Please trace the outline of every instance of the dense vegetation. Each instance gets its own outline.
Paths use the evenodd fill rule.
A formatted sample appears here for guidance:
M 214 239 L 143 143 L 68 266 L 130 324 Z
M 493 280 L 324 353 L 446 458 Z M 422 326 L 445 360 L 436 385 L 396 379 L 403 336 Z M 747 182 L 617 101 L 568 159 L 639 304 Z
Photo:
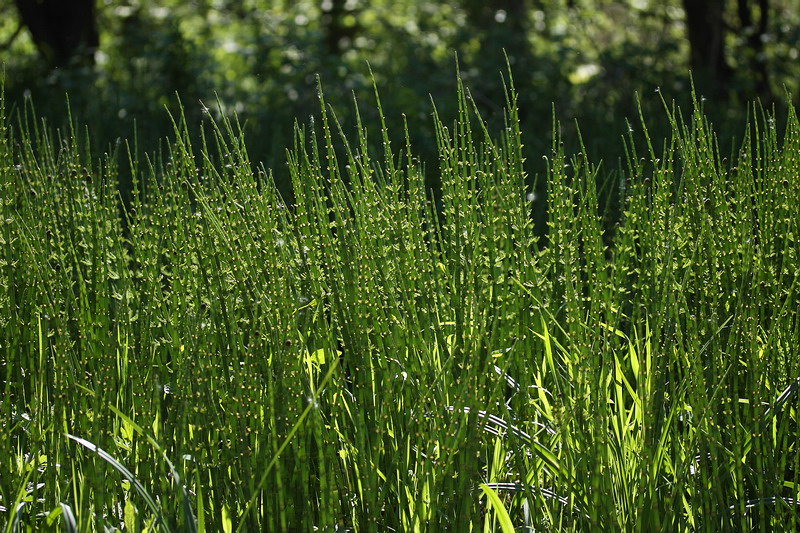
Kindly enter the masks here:
M 0 90 L 0 528 L 4 531 L 470 531 L 800 531 L 798 392 L 800 388 L 799 253 L 800 128 L 794 106 L 800 87 L 800 14 L 793 0 L 461 0 L 450 2 L 355 0 L 298 1 L 0 0 L 0 61 L 5 72 L 5 91 Z M 499 80 L 505 56 L 515 75 Z
M 315 123 L 296 127 L 288 161 L 294 200 L 287 205 L 270 175 L 251 162 L 238 123 L 207 117 L 196 131 L 176 114 L 174 135 L 161 152 L 144 158 L 133 148 L 95 160 L 88 138 L 74 128 L 53 135 L 30 110 L 16 123 L 0 108 L 0 508 L 7 532 L 63 527 L 68 531 L 534 531 L 765 531 L 798 529 L 800 323 L 798 319 L 800 124 L 791 105 L 780 130 L 774 117 L 754 107 L 735 151 L 722 154 L 699 101 L 688 116 L 665 104 L 671 135 L 663 144 L 652 143 L 643 117 L 629 129 L 623 172 L 609 180 L 583 149 L 569 156 L 556 130 L 541 187 L 531 188 L 526 178 L 516 93 L 508 88 L 503 127 L 487 130 L 469 93 L 459 86 L 454 115 L 434 114 L 432 128 L 442 189 L 431 194 L 412 142 L 395 142 L 383 127 L 341 126 L 322 99 Z M 619 217 L 599 208 L 598 183 L 613 184 Z M 121 203 L 117 182 L 127 153 L 132 201 Z M 382 121 L 381 104 L 362 105 Z
M 177 114 L 176 91 L 180 95 L 192 134 L 205 116 L 201 100 L 216 114 L 218 97 L 224 111 L 239 113 L 253 159 L 274 170 L 277 184 L 285 196 L 292 194 L 283 151 L 291 142 L 293 120 L 305 123 L 316 110 L 316 75 L 322 76 L 331 101 L 347 102 L 354 92 L 370 91 L 372 71 L 383 91 L 386 119 L 395 142 L 403 143 L 404 116 L 418 156 L 428 164 L 426 179 L 436 185 L 436 141 L 430 122 L 430 95 L 445 115 L 454 116 L 453 55 L 458 54 L 463 81 L 470 87 L 484 118 L 501 128 L 503 95 L 498 80 L 506 50 L 516 76 L 523 141 L 531 154 L 525 168 L 531 176 L 543 176 L 547 169 L 539 155 L 550 151 L 552 105 L 563 124 L 567 148 L 577 150 L 574 122 L 580 123 L 587 148 L 611 170 L 618 170 L 625 155 L 618 140 L 637 115 L 636 94 L 650 121 L 651 135 L 660 142 L 671 130 L 661 111 L 657 88 L 688 109 L 691 104 L 688 70 L 693 69 L 699 94 L 709 98 L 703 109 L 716 123 L 724 151 L 734 145 L 749 102 L 758 99 L 769 109 L 774 103 L 782 117 L 785 92 L 800 94 L 800 14 L 795 0 L 463 0 L 448 2 L 409 0 L 238 1 L 220 0 L 89 0 L 28 2 L 0 0 L 0 63 L 6 64 L 9 110 L 21 109 L 27 94 L 52 124 L 63 125 L 65 92 L 69 94 L 74 119 L 89 127 L 98 154 L 138 131 L 141 152 L 151 152 L 171 129 L 163 109 L 168 105 Z M 85 56 L 78 54 L 69 62 L 59 61 L 42 37 L 35 39 L 14 8 L 26 4 L 50 5 L 59 15 L 94 25 L 100 44 L 87 37 Z M 356 118 L 344 104 L 338 112 L 343 125 L 352 127 Z M 362 119 L 372 127 L 379 127 L 373 108 L 364 108 Z M 77 6 L 96 4 L 94 20 L 89 20 Z M 124 165 L 120 178 L 127 194 L 130 178 Z M 53 24 L 68 31 L 73 25 Z

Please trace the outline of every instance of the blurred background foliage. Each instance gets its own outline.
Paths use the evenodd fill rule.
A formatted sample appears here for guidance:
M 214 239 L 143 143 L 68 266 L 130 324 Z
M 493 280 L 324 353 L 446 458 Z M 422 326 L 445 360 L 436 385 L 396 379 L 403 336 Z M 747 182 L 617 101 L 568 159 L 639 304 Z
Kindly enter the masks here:
M 551 153 L 553 112 L 562 124 L 565 141 L 577 144 L 576 123 L 593 160 L 602 159 L 611 176 L 623 155 L 620 137 L 638 128 L 637 94 L 655 136 L 667 131 L 660 97 L 687 106 L 691 100 L 690 71 L 725 147 L 740 133 L 748 102 L 758 99 L 768 107 L 784 105 L 787 93 L 797 95 L 800 78 L 800 11 L 797 0 L 461 0 L 446 2 L 411 0 L 233 1 L 121 0 L 0 0 L 0 60 L 5 66 L 7 108 L 22 109 L 28 100 L 55 126 L 65 125 L 67 93 L 74 121 L 87 126 L 97 152 L 137 135 L 139 150 L 151 152 L 172 129 L 164 107 L 177 111 L 178 94 L 190 125 L 201 124 L 207 114 L 236 112 L 244 126 L 252 159 L 272 169 L 286 194 L 284 151 L 291 143 L 294 120 L 306 125 L 319 106 L 316 76 L 320 75 L 326 96 L 349 132 L 353 128 L 352 97 L 356 94 L 365 123 L 378 124 L 372 93 L 370 66 L 380 91 L 393 138 L 402 141 L 404 115 L 416 153 L 427 160 L 432 181 L 436 179 L 431 98 L 443 118 L 455 117 L 456 54 L 463 80 L 491 128 L 503 127 L 505 51 L 520 95 L 519 105 L 531 177 L 542 171 L 542 156 Z

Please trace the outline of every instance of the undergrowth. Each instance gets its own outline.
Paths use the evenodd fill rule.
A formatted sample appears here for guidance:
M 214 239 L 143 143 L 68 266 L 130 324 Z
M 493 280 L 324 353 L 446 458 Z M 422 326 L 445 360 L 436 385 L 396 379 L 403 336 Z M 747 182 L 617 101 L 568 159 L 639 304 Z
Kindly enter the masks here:
M 68 531 L 670 531 L 798 530 L 800 339 L 798 313 L 800 134 L 796 112 L 790 108 L 785 132 L 778 132 L 773 117 L 755 107 L 738 151 L 722 155 L 698 102 L 689 116 L 665 104 L 673 135 L 661 145 L 651 143 L 643 116 L 625 142 L 629 162 L 619 184 L 620 220 L 611 228 L 598 208 L 597 181 L 604 171 L 584 153 L 566 155 L 557 139 L 547 157 L 546 198 L 526 188 L 515 91 L 508 85 L 505 130 L 486 132 L 467 90 L 459 87 L 455 121 L 433 114 L 442 190 L 426 191 L 423 168 L 410 145 L 392 145 L 385 127 L 368 133 L 383 137 L 383 153 L 369 153 L 366 126 L 345 133 L 322 96 L 317 122 L 298 127 L 288 158 L 294 201 L 286 205 L 267 172 L 252 165 L 236 121 L 211 122 L 197 147 L 179 115 L 166 150 L 147 159 L 126 158 L 135 182 L 132 203 L 120 202 L 117 179 L 123 152 L 92 160 L 87 140 L 74 130 L 54 135 L 29 112 L 13 124 L 0 108 L 0 513 L 6 532 L 45 530 L 55 524 Z M 547 216 L 546 236 L 534 230 L 536 216 Z

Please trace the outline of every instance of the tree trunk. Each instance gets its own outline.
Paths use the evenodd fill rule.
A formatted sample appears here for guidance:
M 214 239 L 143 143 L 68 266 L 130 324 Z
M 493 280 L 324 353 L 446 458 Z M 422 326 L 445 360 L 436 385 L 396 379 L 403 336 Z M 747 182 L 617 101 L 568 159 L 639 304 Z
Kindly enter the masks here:
M 699 88 L 708 91 L 715 96 L 724 97 L 727 92 L 732 70 L 725 58 L 725 27 L 723 17 L 725 9 L 725 0 L 683 0 L 690 48 L 690 62 L 694 79 Z
M 759 17 L 756 22 L 753 17 L 752 6 L 753 0 L 738 0 L 738 13 L 741 29 L 747 37 L 748 54 L 750 59 L 750 67 L 754 81 L 756 94 L 766 103 L 772 102 L 774 98 L 770 84 L 764 47 L 764 37 L 768 30 L 769 0 L 756 0 L 759 10 Z
M 332 0 L 323 4 L 322 24 L 325 29 L 325 41 L 328 52 L 335 55 L 341 54 L 349 45 L 358 32 L 359 29 L 357 24 L 347 24 L 346 21 L 349 15 L 355 16 L 354 12 L 347 9 L 345 0 Z
M 99 44 L 99 37 L 96 25 L 95 10 L 95 0 L 14 0 L 22 21 L 29 30 L 33 40 L 42 57 L 53 67 L 62 67 L 78 56 L 89 62 L 93 61 L 93 51 Z

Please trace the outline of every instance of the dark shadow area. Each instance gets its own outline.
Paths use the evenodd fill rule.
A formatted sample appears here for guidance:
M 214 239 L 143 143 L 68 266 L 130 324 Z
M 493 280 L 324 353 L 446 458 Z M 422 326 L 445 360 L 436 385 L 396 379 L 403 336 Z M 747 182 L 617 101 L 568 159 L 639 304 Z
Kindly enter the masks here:
M 462 0 L 455 2 L 325 0 L 321 2 L 161 2 L 117 0 L 95 4 L 87 2 L 0 2 L 0 61 L 5 63 L 7 107 L 12 117 L 28 98 L 53 128 L 66 126 L 66 94 L 74 123 L 86 126 L 97 155 L 134 142 L 140 153 L 156 153 L 173 128 L 167 109 L 177 116 L 182 102 L 185 119 L 200 142 L 199 126 L 208 116 L 237 114 L 244 129 L 252 161 L 272 170 L 283 193 L 290 197 L 284 151 L 292 144 L 294 122 L 307 126 L 319 110 L 317 75 L 346 132 L 354 132 L 353 94 L 374 145 L 380 142 L 380 124 L 372 92 L 372 75 L 379 89 L 391 139 L 402 146 L 406 124 L 415 152 L 424 159 L 431 186 L 438 182 L 431 99 L 443 120 L 456 116 L 455 91 L 456 56 L 460 75 L 490 130 L 504 128 L 506 57 L 519 95 L 519 109 L 531 186 L 545 170 L 544 158 L 552 151 L 554 117 L 558 121 L 567 153 L 580 151 L 578 129 L 592 161 L 602 161 L 601 186 L 613 208 L 614 181 L 623 169 L 623 135 L 639 126 L 637 104 L 641 105 L 653 138 L 659 143 L 669 129 L 662 101 L 690 108 L 692 83 L 688 73 L 693 68 L 695 87 L 716 127 L 722 152 L 731 150 L 747 112 L 747 103 L 758 98 L 768 108 L 784 101 L 785 90 L 796 96 L 800 77 L 800 12 L 789 0 L 593 1 Z M 536 195 L 543 199 L 544 184 L 538 180 Z

